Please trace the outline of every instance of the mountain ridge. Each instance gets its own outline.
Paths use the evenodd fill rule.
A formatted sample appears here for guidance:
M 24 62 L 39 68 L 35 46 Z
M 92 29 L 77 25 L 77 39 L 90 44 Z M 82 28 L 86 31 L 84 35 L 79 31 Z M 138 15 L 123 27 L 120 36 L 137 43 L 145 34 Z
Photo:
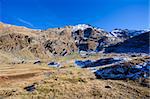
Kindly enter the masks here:
M 81 24 L 73 26 L 66 26 L 63 28 L 50 28 L 46 30 L 37 30 L 31 29 L 24 27 L 17 26 L 1 23 L 0 24 L 0 50 L 3 51 L 10 53 L 15 53 L 15 57 L 20 57 L 20 55 L 22 59 L 37 59 L 41 58 L 43 59 L 55 56 L 64 56 L 76 52 L 84 51 L 88 53 L 92 51 L 97 52 L 99 52 L 106 48 L 106 47 L 111 46 L 124 41 L 132 37 L 131 35 L 130 37 L 128 30 L 115 29 L 114 31 L 110 32 L 108 32 L 102 29 L 94 27 L 90 25 L 85 24 Z M 137 34 L 140 35 L 140 33 Z

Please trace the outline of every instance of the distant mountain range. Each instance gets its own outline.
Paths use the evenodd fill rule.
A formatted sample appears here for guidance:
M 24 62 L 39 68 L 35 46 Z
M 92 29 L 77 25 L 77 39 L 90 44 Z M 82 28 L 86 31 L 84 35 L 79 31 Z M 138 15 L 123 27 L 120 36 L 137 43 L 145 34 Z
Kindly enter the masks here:
M 85 24 L 81 24 L 74 26 L 67 26 L 63 28 L 50 28 L 46 30 L 38 30 L 30 29 L 25 27 L 17 26 L 1 23 L 0 24 L 0 57 L 2 58 L 6 57 L 4 58 L 15 57 L 12 59 L 33 59 L 42 58 L 42 59 L 55 56 L 63 56 L 71 54 L 71 53 L 83 51 L 88 52 L 96 52 L 104 51 L 113 46 L 118 46 L 123 43 L 129 42 L 128 40 L 132 39 L 130 43 L 134 44 L 139 47 L 145 46 L 140 44 L 146 44 L 146 46 L 149 44 L 149 36 L 150 30 L 138 30 L 118 29 L 114 29 L 113 31 L 109 32 L 99 28 L 93 27 L 89 25 Z M 139 39 L 141 41 L 146 38 L 145 43 L 141 43 L 138 45 Z M 132 52 L 139 52 L 141 51 L 136 51 L 136 47 Z M 145 47 L 144 47 L 145 50 L 150 50 Z M 147 53 L 149 51 L 143 51 Z M 6 52 L 6 55 L 2 54 Z M 132 41 L 136 39 L 136 44 L 135 41 Z M 110 53 L 112 51 L 110 50 L 109 50 Z M 121 47 L 117 47 L 115 48 L 119 48 Z M 111 50 L 113 51 L 114 51 L 115 49 Z M 126 49 L 126 47 L 123 48 Z M 141 34 L 141 39 L 140 37 Z

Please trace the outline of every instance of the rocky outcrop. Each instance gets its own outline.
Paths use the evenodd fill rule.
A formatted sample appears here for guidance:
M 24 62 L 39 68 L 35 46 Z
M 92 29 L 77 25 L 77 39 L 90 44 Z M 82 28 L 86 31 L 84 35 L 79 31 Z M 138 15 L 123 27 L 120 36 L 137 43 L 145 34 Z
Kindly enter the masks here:
M 32 40 L 33 38 L 28 36 L 28 35 L 13 33 L 9 34 L 8 34 L 0 36 L 0 49 L 4 51 L 18 51 L 29 46 L 32 42 Z
M 43 35 L 46 35 L 45 38 L 44 42 L 43 40 L 43 45 L 46 51 L 48 51 L 54 55 L 54 56 L 58 55 L 63 56 L 67 55 L 73 52 L 76 52 L 77 50 L 77 48 L 72 37 L 71 36 L 71 27 L 64 27 L 66 28 L 61 28 L 57 29 L 59 28 L 53 29 L 49 29 L 43 32 Z
M 103 68 L 101 69 L 96 71 L 95 74 L 97 77 L 97 78 L 106 79 L 128 79 L 135 80 L 141 78 L 148 78 L 150 75 L 150 71 L 149 73 L 150 69 L 150 66 L 149 61 L 142 64 L 140 64 L 133 66 L 126 66 L 123 64 L 121 64 L 114 66 Z

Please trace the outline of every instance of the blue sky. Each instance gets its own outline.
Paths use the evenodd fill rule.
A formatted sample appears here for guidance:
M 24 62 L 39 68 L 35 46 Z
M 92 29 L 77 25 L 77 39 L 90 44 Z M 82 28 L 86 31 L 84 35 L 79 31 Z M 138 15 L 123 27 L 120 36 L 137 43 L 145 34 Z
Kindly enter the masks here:
M 5 23 L 17 25 L 21 26 L 25 26 L 30 28 L 41 29 L 45 29 L 53 27 L 62 27 L 67 25 L 86 24 L 90 24 L 94 26 L 102 28 L 109 31 L 115 28 L 119 28 L 138 29 L 143 29 L 150 28 L 149 11 L 150 7 L 149 2 L 150 0 L 0 0 L 0 21 L 1 21 Z

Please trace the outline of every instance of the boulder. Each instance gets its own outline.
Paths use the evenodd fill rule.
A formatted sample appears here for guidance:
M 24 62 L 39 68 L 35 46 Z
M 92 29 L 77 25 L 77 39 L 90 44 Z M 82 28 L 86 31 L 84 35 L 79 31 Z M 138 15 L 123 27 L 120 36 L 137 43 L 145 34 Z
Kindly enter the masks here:
M 79 53 L 82 58 L 85 58 L 89 56 L 89 52 L 85 51 L 80 51 Z
M 32 92 L 36 89 L 34 84 L 29 86 L 28 86 L 23 89 L 27 90 L 25 91 Z
M 38 60 L 33 63 L 34 64 L 41 64 L 41 61 Z
M 60 64 L 56 62 L 52 62 L 48 63 L 49 68 L 50 67 L 54 67 L 56 68 L 60 67 Z

